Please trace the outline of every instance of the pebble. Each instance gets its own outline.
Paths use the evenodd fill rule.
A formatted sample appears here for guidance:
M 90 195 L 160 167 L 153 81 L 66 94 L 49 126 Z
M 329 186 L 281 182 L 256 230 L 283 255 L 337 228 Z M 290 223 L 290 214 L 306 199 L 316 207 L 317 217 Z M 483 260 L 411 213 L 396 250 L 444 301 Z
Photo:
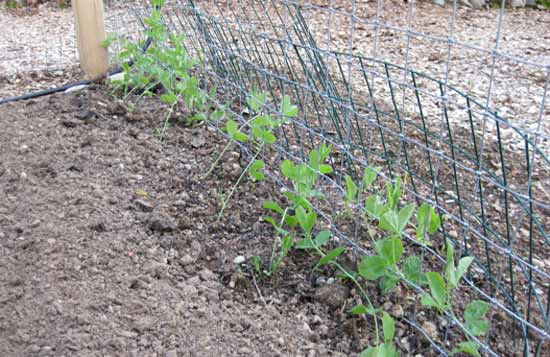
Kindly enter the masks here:
M 390 311 L 391 315 L 395 318 L 399 319 L 403 317 L 404 313 L 403 307 L 401 305 L 395 304 Z
M 349 296 L 349 288 L 343 285 L 338 283 L 328 284 L 322 285 L 316 290 L 315 295 L 315 299 L 330 306 L 334 307 L 338 307 L 343 305 L 345 301 Z
M 244 256 L 238 256 L 233 260 L 234 264 L 236 264 L 238 265 L 244 263 L 246 260 Z
M 174 220 L 170 217 L 160 213 L 154 213 L 149 217 L 148 224 L 149 228 L 153 231 L 164 233 L 174 231 L 176 228 L 176 224 Z
M 424 321 L 422 324 L 422 330 L 432 339 L 437 339 L 438 337 L 438 332 L 437 328 L 434 323 L 433 323 L 430 321 Z
M 186 266 L 192 264 L 195 260 L 188 254 L 185 255 L 181 257 L 180 262 L 182 266 Z
M 178 355 L 176 350 L 171 350 L 166 352 L 165 357 L 178 357 Z

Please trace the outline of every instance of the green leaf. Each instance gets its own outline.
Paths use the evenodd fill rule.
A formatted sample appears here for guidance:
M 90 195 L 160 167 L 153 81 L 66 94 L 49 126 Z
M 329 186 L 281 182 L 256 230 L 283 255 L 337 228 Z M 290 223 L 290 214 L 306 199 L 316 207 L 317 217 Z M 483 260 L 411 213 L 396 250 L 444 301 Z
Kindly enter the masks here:
M 260 181 L 264 179 L 265 175 L 262 171 L 262 170 L 265 166 L 265 164 L 263 160 L 255 160 L 250 166 L 248 171 L 250 176 L 256 180 L 256 181 Z
M 452 242 L 448 239 L 446 241 L 446 250 L 447 248 L 446 257 L 446 263 L 445 274 L 447 281 L 451 286 L 451 288 L 457 287 L 456 286 L 455 282 L 456 280 L 455 275 L 456 267 L 455 269 L 454 254 L 454 250 Z
M 398 204 L 402 193 L 401 186 L 401 178 L 397 177 L 395 184 L 390 183 L 392 182 L 387 182 L 386 185 L 387 196 L 388 200 L 388 204 L 391 209 L 397 209 Z
M 383 312 L 382 315 L 382 322 L 383 326 L 384 340 L 386 343 L 390 343 L 393 339 L 395 332 L 395 323 L 393 319 L 385 312 Z
M 365 190 L 367 190 L 371 188 L 373 183 L 381 169 L 381 167 L 371 167 L 369 166 L 365 168 L 363 178 L 363 185 Z
M 447 298 L 447 292 L 445 282 L 439 273 L 435 272 L 427 272 L 426 275 L 430 289 L 431 296 L 439 306 L 446 306 Z
M 273 201 L 264 201 L 263 206 L 264 209 L 267 209 L 278 213 L 282 215 L 284 214 L 284 210 L 280 206 L 279 204 Z
M 342 254 L 345 250 L 345 248 L 343 247 L 337 247 L 327 253 L 324 257 L 320 259 L 316 267 L 320 267 L 330 263 L 336 260 L 338 256 Z
M 319 172 L 324 175 L 332 173 L 332 171 L 333 171 L 331 166 L 326 164 L 320 164 L 319 167 Z
M 173 92 L 169 92 L 160 96 L 160 98 L 159 98 L 161 102 L 166 103 L 171 105 L 175 103 L 177 101 L 177 97 Z
M 280 169 L 281 169 L 281 173 L 287 178 L 291 180 L 292 180 L 296 178 L 296 169 L 295 165 L 292 161 L 288 160 L 284 160 L 281 164 Z
M 473 257 L 464 257 L 459 260 L 459 261 L 455 274 L 455 286 L 458 286 L 460 280 L 464 275 L 467 271 L 474 259 Z
M 410 256 L 405 259 L 403 266 L 403 272 L 405 276 L 406 280 L 416 285 L 422 285 L 422 277 L 423 275 L 421 271 L 421 261 L 419 257 L 415 256 Z
M 479 345 L 476 341 L 465 341 L 459 343 L 456 348 L 451 351 L 452 355 L 459 353 L 465 353 L 475 357 L 480 357 L 480 355 L 478 351 L 480 346 Z
M 240 132 L 238 128 L 238 124 L 234 121 L 232 120 L 228 120 L 226 124 L 226 130 L 230 138 L 233 140 L 241 142 L 246 142 L 248 138 L 244 133 Z
M 315 238 L 314 241 L 317 246 L 320 247 L 324 246 L 330 239 L 332 235 L 332 232 L 327 230 L 326 230 L 318 233 Z
M 465 326 L 470 333 L 475 336 L 480 336 L 485 334 L 488 330 L 488 321 L 484 318 L 488 311 L 488 305 L 486 302 L 479 300 L 474 300 L 467 305 L 464 312 Z
M 416 237 L 419 242 L 424 242 L 426 233 L 427 232 L 431 217 L 430 212 L 430 207 L 427 203 L 423 203 L 417 211 L 417 222 Z
M 247 100 L 247 103 L 250 109 L 251 109 L 255 112 L 259 112 L 263 107 L 265 105 L 266 101 L 267 98 L 266 93 L 259 93 L 255 91 L 253 91 L 251 95 Z
M 368 280 L 375 280 L 384 275 L 386 270 L 386 260 L 379 256 L 364 256 L 359 264 L 358 269 L 359 274 L 364 278 Z
M 116 39 L 116 34 L 112 33 L 109 33 L 106 38 L 106 39 L 101 42 L 100 46 L 104 48 L 107 48 L 111 46 L 112 44 Z
M 436 213 L 434 208 L 430 206 L 430 213 L 431 217 L 429 225 L 428 232 L 432 236 L 437 230 L 440 226 L 441 222 L 441 216 Z
M 356 306 L 350 312 L 354 315 L 360 315 L 367 314 L 368 309 L 367 308 L 365 305 L 361 304 L 360 304 Z
M 286 256 L 287 254 L 292 248 L 294 241 L 294 236 L 291 234 L 286 236 L 282 239 L 281 250 L 281 255 Z
M 394 289 L 394 288 L 400 280 L 399 277 L 391 275 L 385 275 L 380 282 L 380 286 L 382 290 L 383 293 L 388 293 L 392 290 Z
M 295 248 L 305 250 L 312 249 L 314 248 L 314 244 L 312 239 L 309 236 L 298 241 Z
M 280 108 L 281 113 L 287 117 L 294 117 L 298 114 L 298 109 L 296 105 L 292 105 L 290 99 L 289 95 L 285 95 L 282 100 L 281 103 L 281 110 Z
M 375 347 L 370 347 L 365 350 L 361 352 L 360 357 L 399 357 L 399 354 L 395 349 L 390 343 L 385 343 L 379 345 Z
M 380 220 L 381 217 L 387 209 L 387 208 L 381 200 L 379 196 L 377 195 L 372 195 L 367 198 L 365 202 L 365 205 L 364 209 L 368 216 L 372 218 L 373 219 Z
M 381 256 L 386 260 L 387 265 L 395 265 L 400 259 L 402 255 L 403 251 L 403 247 L 401 239 L 397 237 L 388 238 L 383 240 L 377 241 L 375 245 L 378 253 Z
M 314 212 L 306 212 L 306 210 L 302 207 L 298 207 L 296 211 L 296 216 L 299 224 L 302 229 L 307 235 L 311 234 L 311 232 L 316 222 L 317 218 L 317 214 Z
M 253 126 L 252 131 L 254 138 L 260 142 L 263 142 L 267 144 L 271 144 L 275 143 L 277 139 L 275 135 L 273 135 L 270 131 L 262 129 L 258 127 L 254 127 Z
M 413 213 L 415 208 L 415 204 L 408 204 L 400 210 L 399 211 L 398 215 L 399 229 L 399 233 L 403 232 L 411 217 Z
M 425 293 L 421 295 L 421 304 L 424 306 L 434 308 L 441 310 L 443 309 L 443 306 L 439 305 L 429 294 Z
M 345 178 L 346 185 L 345 200 L 348 204 L 351 203 L 355 202 L 357 195 L 357 187 L 355 183 L 352 178 L 348 175 L 346 175 Z
M 396 234 L 401 234 L 398 215 L 395 211 L 391 210 L 386 212 L 380 217 L 379 226 L 380 228 L 388 232 Z

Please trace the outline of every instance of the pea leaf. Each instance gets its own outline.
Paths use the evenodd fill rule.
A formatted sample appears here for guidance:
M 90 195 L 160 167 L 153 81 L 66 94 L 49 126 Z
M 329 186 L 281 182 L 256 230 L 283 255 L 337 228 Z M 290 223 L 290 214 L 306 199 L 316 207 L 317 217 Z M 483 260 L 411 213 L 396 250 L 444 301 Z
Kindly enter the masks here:
M 284 214 L 284 210 L 280 206 L 279 204 L 273 201 L 265 201 L 263 204 L 263 208 L 266 209 L 276 212 L 282 215 Z
M 395 211 L 391 210 L 386 212 L 380 217 L 379 226 L 380 228 L 388 232 L 396 234 L 400 234 L 401 232 L 399 228 L 399 219 L 398 215 Z
M 387 343 L 391 343 L 395 333 L 395 323 L 393 319 L 385 312 L 383 312 L 382 315 L 382 320 L 384 337 L 384 341 Z
M 387 209 L 387 208 L 381 200 L 379 196 L 377 195 L 370 195 L 366 200 L 364 209 L 368 216 L 372 218 L 373 219 L 379 220 L 384 213 Z
M 330 239 L 332 235 L 332 232 L 327 230 L 323 231 L 322 231 L 317 234 L 314 240 L 315 244 L 320 247 L 324 246 Z
M 296 217 L 300 226 L 302 229 L 306 234 L 310 234 L 316 222 L 317 218 L 317 214 L 314 212 L 308 212 L 301 206 L 297 208 L 296 213 Z
M 478 336 L 483 335 L 487 332 L 488 328 L 488 321 L 484 318 L 488 310 L 488 305 L 486 302 L 479 300 L 474 300 L 467 305 L 464 312 L 465 326 L 468 331 L 473 335 Z
M 336 258 L 340 255 L 345 251 L 345 247 L 337 247 L 327 253 L 323 258 L 321 258 L 317 264 L 317 267 L 320 267 L 330 263 L 336 260 Z
M 362 304 L 360 304 L 351 309 L 351 313 L 354 315 L 360 315 L 367 314 L 367 310 L 368 311 L 366 306 Z
M 265 164 L 263 160 L 255 160 L 250 166 L 248 171 L 250 176 L 256 180 L 256 181 L 260 181 L 264 179 L 265 175 L 262 171 L 262 170 L 265 166 Z
M 426 275 L 430 289 L 431 296 L 439 306 L 445 307 L 446 303 L 447 297 L 447 292 L 445 282 L 439 273 L 435 272 L 427 272 Z
M 389 293 L 397 284 L 400 280 L 397 276 L 389 275 L 385 275 L 382 279 L 380 283 L 381 288 L 383 293 Z
M 255 91 L 253 91 L 251 95 L 247 100 L 247 103 L 250 109 L 251 109 L 255 112 L 259 112 L 265 104 L 266 102 L 267 97 L 265 93 L 259 93 Z
M 294 117 L 298 114 L 298 109 L 296 105 L 292 105 L 290 99 L 288 95 L 285 95 L 282 100 L 281 103 L 281 110 L 280 108 L 281 113 L 287 117 Z
M 281 164 L 280 169 L 282 174 L 287 178 L 291 180 L 295 179 L 296 177 L 296 169 L 295 165 L 292 161 L 288 160 L 284 160 Z
M 242 142 L 246 142 L 248 138 L 244 133 L 240 132 L 238 128 L 238 124 L 234 121 L 232 120 L 228 120 L 226 124 L 226 129 L 227 133 L 231 139 L 237 141 Z
M 312 249 L 314 248 L 313 241 L 309 236 L 298 241 L 295 248 L 305 250 Z
M 375 245 L 378 253 L 381 256 L 386 260 L 387 265 L 392 265 L 397 264 L 401 257 L 403 252 L 403 247 L 402 242 L 398 237 L 388 238 L 383 240 L 377 241 Z
M 347 175 L 346 174 L 345 179 L 346 185 L 345 200 L 347 203 L 351 203 L 355 201 L 357 196 L 358 190 L 356 185 L 351 176 Z
M 480 346 L 479 345 L 476 341 L 465 341 L 459 343 L 456 348 L 451 351 L 452 355 L 459 353 L 465 353 L 475 357 L 480 357 L 480 355 L 478 351 Z
M 460 281 L 460 280 L 467 271 L 474 259 L 473 257 L 464 257 L 459 260 L 459 261 L 455 274 L 455 286 L 457 286 Z
M 362 182 L 363 180 L 364 189 L 370 189 L 379 172 L 381 171 L 381 167 L 371 167 L 369 166 L 365 168 Z
M 434 308 L 441 310 L 443 307 L 438 304 L 429 294 L 425 293 L 421 295 L 421 304 L 424 306 Z
M 408 204 L 401 209 L 399 210 L 398 217 L 399 229 L 399 233 L 403 232 L 411 217 L 413 213 L 415 208 L 415 204 Z
M 375 280 L 384 275 L 386 268 L 386 260 L 379 256 L 364 256 L 359 264 L 358 269 L 359 274 L 364 278 L 368 280 Z
M 420 285 L 426 282 L 422 280 L 423 275 L 421 269 L 421 261 L 419 257 L 415 256 L 410 256 L 405 259 L 403 266 L 403 272 L 407 280 L 412 283 L 416 285 Z

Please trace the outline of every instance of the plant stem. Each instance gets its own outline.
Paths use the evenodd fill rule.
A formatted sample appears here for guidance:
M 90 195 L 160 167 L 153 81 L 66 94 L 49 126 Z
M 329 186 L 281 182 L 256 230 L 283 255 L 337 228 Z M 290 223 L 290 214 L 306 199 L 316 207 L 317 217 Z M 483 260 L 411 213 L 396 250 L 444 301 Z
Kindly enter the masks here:
M 207 178 L 212 172 L 217 165 L 220 160 L 229 148 L 233 142 L 232 138 L 226 145 L 222 151 L 217 157 L 215 161 L 214 161 L 209 169 L 203 177 L 203 179 Z M 247 125 L 251 121 L 258 117 L 258 115 L 256 115 L 248 120 L 239 127 L 239 130 L 242 130 L 243 127 Z
M 213 162 L 208 171 L 204 174 L 203 179 L 207 178 L 212 172 L 215 168 L 220 160 L 222 158 L 233 142 L 231 139 L 226 145 L 222 151 L 217 157 L 215 161 Z
M 346 269 L 336 261 L 333 261 L 332 264 L 338 269 L 349 279 L 353 282 L 363 296 L 367 302 L 369 308 L 374 310 L 374 306 L 371 301 L 368 295 L 361 285 L 353 275 Z M 373 317 L 375 327 L 376 345 L 380 344 L 379 343 L 379 331 L 378 320 L 375 314 Z M 314 248 L 318 254 L 322 257 L 326 255 L 315 243 L 313 240 L 311 240 Z
M 277 259 L 276 263 L 274 263 L 275 255 L 276 248 L 278 240 L 280 237 L 279 233 L 277 233 L 276 240 L 275 238 L 273 243 L 269 267 L 269 271 L 270 275 L 273 275 L 280 264 L 281 260 L 282 261 L 283 257 L 281 256 Z M 286 207 L 281 219 L 281 221 L 279 225 L 279 228 L 283 226 L 289 207 Z M 282 252 L 281 250 L 281 254 L 282 256 Z
M 261 152 L 263 148 L 264 144 L 262 143 L 253 158 L 250 160 L 248 164 L 242 172 L 237 181 L 233 186 L 229 194 L 226 198 L 226 199 L 222 201 L 222 207 L 217 217 L 216 222 L 218 222 L 221 218 L 229 200 L 230 200 L 236 189 L 245 175 L 248 171 L 249 169 Z

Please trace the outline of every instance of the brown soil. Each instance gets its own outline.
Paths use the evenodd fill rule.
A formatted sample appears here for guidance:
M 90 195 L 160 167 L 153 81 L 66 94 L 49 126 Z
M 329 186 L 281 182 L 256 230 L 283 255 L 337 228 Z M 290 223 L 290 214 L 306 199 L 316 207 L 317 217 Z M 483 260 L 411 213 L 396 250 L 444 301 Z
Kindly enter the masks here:
M 224 141 L 205 127 L 173 125 L 161 141 L 155 128 L 162 126 L 164 111 L 152 103 L 146 103 L 131 113 L 102 94 L 102 90 L 92 89 L 80 92 L 56 95 L 0 106 L 0 269 L 0 356 L 333 356 L 348 355 L 360 348 L 347 333 L 344 309 L 348 290 L 336 284 L 331 288 L 316 284 L 322 279 L 308 275 L 311 269 L 297 269 L 294 265 L 314 263 L 300 255 L 285 267 L 275 281 L 256 282 L 246 266 L 233 263 L 237 256 L 268 255 L 271 243 L 270 230 L 260 221 L 262 197 L 267 197 L 270 190 L 258 185 L 243 184 L 221 222 L 214 224 L 219 205 L 218 190 L 229 186 L 240 172 L 236 153 L 230 153 L 223 166 L 206 180 L 201 178 Z

